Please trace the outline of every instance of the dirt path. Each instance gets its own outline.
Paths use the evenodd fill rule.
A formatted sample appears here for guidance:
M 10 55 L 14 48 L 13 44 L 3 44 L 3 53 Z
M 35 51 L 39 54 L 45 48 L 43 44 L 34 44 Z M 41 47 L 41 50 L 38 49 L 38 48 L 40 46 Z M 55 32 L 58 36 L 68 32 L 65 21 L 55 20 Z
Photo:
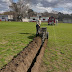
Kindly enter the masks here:
M 41 45 L 42 43 L 41 38 L 39 37 L 36 38 L 33 38 L 35 39 L 31 42 L 29 44 L 25 49 L 24 47 L 24 50 L 19 53 L 16 58 L 14 58 L 5 66 L 1 69 L 0 68 L 0 72 L 38 72 L 38 69 L 40 65 L 42 56 L 43 56 L 44 52 L 44 50 L 47 44 L 47 40 L 46 39 L 43 45 Z

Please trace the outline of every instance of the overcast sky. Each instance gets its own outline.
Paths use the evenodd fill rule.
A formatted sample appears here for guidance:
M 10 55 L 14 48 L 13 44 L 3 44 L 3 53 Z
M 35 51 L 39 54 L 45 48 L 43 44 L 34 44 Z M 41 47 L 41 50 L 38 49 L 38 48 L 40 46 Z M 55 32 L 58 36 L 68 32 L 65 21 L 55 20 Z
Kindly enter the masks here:
M 51 12 L 52 10 L 64 13 L 68 13 L 68 14 L 72 13 L 72 0 L 31 0 L 31 4 L 30 5 L 32 6 L 30 6 L 34 11 L 38 12 L 42 12 L 46 11 Z M 0 13 L 5 12 L 3 11 L 8 11 L 9 10 L 10 0 L 0 0 Z M 17 2 L 17 0 L 13 0 L 16 2 Z

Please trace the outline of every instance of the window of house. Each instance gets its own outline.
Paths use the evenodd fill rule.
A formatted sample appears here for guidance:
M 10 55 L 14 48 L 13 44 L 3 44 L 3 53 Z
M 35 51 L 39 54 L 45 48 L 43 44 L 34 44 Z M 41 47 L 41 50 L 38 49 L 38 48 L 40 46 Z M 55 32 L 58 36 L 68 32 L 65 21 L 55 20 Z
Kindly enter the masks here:
M 35 19 L 36 18 L 32 19 L 35 20 Z
M 2 15 L 2 19 L 5 19 L 4 15 L 3 17 Z
M 45 20 L 44 18 L 43 20 Z

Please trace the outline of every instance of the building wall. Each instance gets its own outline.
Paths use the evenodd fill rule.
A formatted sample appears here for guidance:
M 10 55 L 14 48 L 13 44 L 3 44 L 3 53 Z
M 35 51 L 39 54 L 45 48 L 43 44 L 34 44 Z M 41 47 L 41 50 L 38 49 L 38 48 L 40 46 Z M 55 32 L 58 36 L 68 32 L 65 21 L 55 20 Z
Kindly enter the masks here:
M 13 19 L 13 15 L 8 15 L 8 19 Z
M 13 20 L 13 15 L 0 15 L 0 20 L 3 21 Z
M 43 22 L 48 22 L 49 17 L 42 17 L 41 20 Z
M 63 19 L 63 23 L 72 23 L 72 19 Z
M 8 21 L 8 15 L 0 15 L 0 20 L 3 21 Z
M 29 19 L 24 19 L 23 17 L 22 21 L 25 22 L 29 22 Z
M 41 17 L 41 21 L 44 22 L 48 22 L 49 17 Z M 30 17 L 30 22 L 37 22 L 35 21 L 39 18 L 35 17 Z
M 37 17 L 30 17 L 30 22 L 36 22 Z

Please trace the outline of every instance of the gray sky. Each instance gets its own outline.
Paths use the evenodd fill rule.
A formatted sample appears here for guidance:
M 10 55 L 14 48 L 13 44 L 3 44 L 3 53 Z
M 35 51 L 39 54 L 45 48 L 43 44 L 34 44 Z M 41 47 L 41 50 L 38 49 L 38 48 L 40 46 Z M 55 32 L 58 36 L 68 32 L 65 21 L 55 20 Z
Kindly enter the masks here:
M 72 0 L 31 0 L 32 4 L 32 10 L 33 8 L 36 12 L 38 9 L 38 13 L 40 10 L 41 12 L 47 10 L 45 11 L 51 12 L 52 10 L 61 12 L 66 13 L 72 13 Z
M 42 12 L 46 11 L 51 12 L 52 10 L 64 13 L 68 13 L 68 14 L 72 13 L 72 0 L 31 0 L 31 2 L 30 6 L 34 11 L 38 12 Z M 8 11 L 9 10 L 10 0 L 0 0 L 0 13 L 5 12 L 3 11 Z M 14 1 L 17 2 L 17 0 Z
M 9 10 L 10 0 L 0 0 L 0 13 L 5 12 L 3 11 L 8 11 Z

